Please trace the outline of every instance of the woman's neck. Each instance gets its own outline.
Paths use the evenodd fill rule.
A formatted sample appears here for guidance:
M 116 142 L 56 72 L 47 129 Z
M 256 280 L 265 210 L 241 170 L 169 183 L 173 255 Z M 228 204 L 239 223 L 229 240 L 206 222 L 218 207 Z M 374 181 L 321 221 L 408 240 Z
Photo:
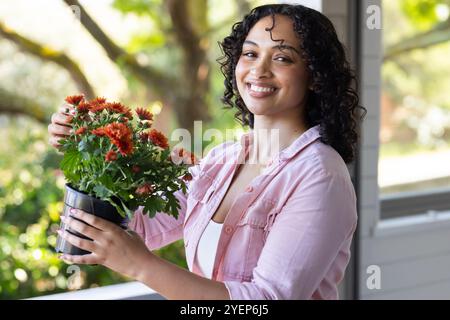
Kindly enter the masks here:
M 289 146 L 301 135 L 309 128 L 302 122 L 300 117 L 290 117 L 290 119 L 261 116 L 255 116 L 253 135 L 254 138 L 253 145 L 256 149 L 252 149 L 251 160 L 264 166 L 280 152 Z

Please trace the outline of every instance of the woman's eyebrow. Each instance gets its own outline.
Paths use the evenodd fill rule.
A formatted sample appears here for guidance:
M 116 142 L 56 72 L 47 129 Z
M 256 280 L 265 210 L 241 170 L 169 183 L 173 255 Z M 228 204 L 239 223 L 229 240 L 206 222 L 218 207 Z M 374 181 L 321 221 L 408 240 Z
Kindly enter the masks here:
M 281 45 L 276 45 L 271 48 L 276 49 L 281 49 L 279 50 L 287 49 L 296 52 L 300 57 L 300 55 L 299 51 L 292 46 L 287 44 L 283 44 Z M 245 40 L 244 43 L 245 44 L 253 45 L 254 46 L 259 47 L 257 43 L 254 42 L 249 40 Z

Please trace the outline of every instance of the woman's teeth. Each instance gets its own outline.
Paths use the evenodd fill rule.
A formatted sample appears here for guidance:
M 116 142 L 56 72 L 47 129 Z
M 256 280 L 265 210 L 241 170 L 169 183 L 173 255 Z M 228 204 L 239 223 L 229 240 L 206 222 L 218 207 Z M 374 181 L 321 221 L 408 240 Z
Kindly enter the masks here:
M 250 89 L 253 91 L 258 92 L 272 92 L 276 90 L 276 88 L 261 87 L 254 85 L 250 85 Z

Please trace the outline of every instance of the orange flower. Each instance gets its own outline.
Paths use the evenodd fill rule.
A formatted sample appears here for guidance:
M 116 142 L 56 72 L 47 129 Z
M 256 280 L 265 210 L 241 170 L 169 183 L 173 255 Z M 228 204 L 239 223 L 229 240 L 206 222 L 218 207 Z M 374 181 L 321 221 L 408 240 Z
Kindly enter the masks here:
M 106 98 L 102 97 L 97 97 L 93 99 L 89 102 L 92 104 L 102 104 L 106 103 Z
M 113 102 L 111 103 L 107 103 L 105 108 L 112 112 L 122 114 L 127 118 L 131 120 L 133 117 L 131 111 L 131 109 L 118 102 Z
M 109 150 L 105 156 L 105 161 L 110 162 L 117 160 L 117 156 L 118 157 L 116 152 L 112 150 L 110 150 L 110 152 Z
M 90 104 L 89 107 L 89 111 L 93 112 L 94 113 L 99 113 L 105 109 L 105 105 L 103 104 Z
M 75 131 L 76 136 L 77 135 L 80 135 L 86 132 L 87 128 L 85 127 L 81 127 Z
M 167 137 L 162 133 L 155 129 L 152 129 L 149 133 L 149 140 L 155 145 L 160 147 L 164 149 L 167 149 L 169 146 Z
M 135 111 L 138 116 L 140 120 L 153 120 L 153 115 L 150 111 L 146 110 L 143 108 L 137 108 Z
M 77 108 L 78 112 L 82 113 L 86 113 L 88 112 L 90 108 L 90 104 L 84 100 L 80 102 L 77 106 Z
M 175 148 L 172 152 L 169 158 L 172 162 L 176 164 L 180 164 L 182 162 L 185 164 L 196 164 L 198 161 L 194 154 L 190 152 L 183 148 Z
M 129 155 L 133 153 L 133 143 L 131 139 L 124 139 L 126 140 L 122 140 L 118 141 L 116 145 L 117 145 L 121 154 L 125 156 L 125 155 Z
M 149 195 L 152 191 L 153 193 L 153 188 L 149 183 L 145 183 L 136 189 L 136 194 L 140 196 L 144 196 Z
M 105 109 L 106 109 L 107 105 L 106 103 L 106 99 L 101 97 L 96 97 L 98 98 L 92 99 L 89 103 L 89 110 L 94 113 L 99 113 Z
M 133 150 L 132 131 L 126 124 L 114 122 L 104 127 L 104 130 L 106 134 L 110 139 L 112 143 L 116 145 L 119 149 L 120 153 L 123 155 L 127 155 L 132 154 Z
M 84 100 L 84 95 L 74 95 L 72 96 L 67 96 L 65 99 L 66 102 L 73 105 L 77 105 L 82 101 Z
M 187 173 L 181 178 L 186 181 L 191 181 L 193 177 L 192 176 L 190 173 Z
M 149 140 L 149 134 L 148 132 L 144 132 L 140 134 L 139 137 L 142 142 L 145 142 Z
M 91 133 L 97 136 L 102 137 L 106 135 L 106 133 L 104 127 L 100 127 L 100 128 L 95 129 L 91 131 Z
M 187 164 L 192 165 L 197 163 L 197 159 L 194 154 L 186 150 L 185 149 L 182 158 L 183 156 L 183 163 Z

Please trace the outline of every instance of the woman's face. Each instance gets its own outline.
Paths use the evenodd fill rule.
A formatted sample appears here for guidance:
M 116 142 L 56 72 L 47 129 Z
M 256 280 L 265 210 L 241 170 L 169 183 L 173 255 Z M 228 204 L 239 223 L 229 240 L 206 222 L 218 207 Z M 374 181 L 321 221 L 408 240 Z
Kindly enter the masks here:
M 272 16 L 267 16 L 258 21 L 249 32 L 243 45 L 242 52 L 235 71 L 237 85 L 239 92 L 249 111 L 256 115 L 280 115 L 284 113 L 288 114 L 296 109 L 301 114 L 309 82 L 309 76 L 306 70 L 306 65 L 301 56 L 300 41 L 293 29 L 293 21 L 288 17 L 281 15 L 275 15 L 275 25 L 272 31 L 272 39 L 284 39 L 283 48 L 279 47 L 281 42 L 272 40 L 269 31 L 264 30 L 273 26 Z

